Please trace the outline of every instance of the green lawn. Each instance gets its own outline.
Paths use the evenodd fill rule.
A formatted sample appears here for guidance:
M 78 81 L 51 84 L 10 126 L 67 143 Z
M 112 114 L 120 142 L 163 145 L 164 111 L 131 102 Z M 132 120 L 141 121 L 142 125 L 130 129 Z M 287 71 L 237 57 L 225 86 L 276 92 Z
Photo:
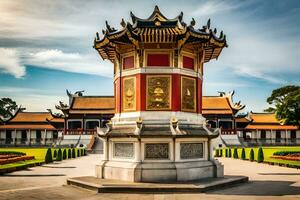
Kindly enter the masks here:
M 292 147 L 284 146 L 280 146 L 276 147 L 276 146 L 274 147 L 263 147 L 264 159 L 265 162 L 270 162 L 282 164 L 287 164 L 291 165 L 298 166 L 300 167 L 300 162 L 298 161 L 291 161 L 287 160 L 275 159 L 270 158 L 273 154 L 274 152 L 279 151 L 300 151 L 300 146 Z M 253 147 L 254 152 L 254 156 L 255 160 L 257 160 L 258 148 L 259 147 Z M 251 148 L 245 148 L 246 158 L 247 159 L 249 159 L 249 156 Z M 238 148 L 238 154 L 240 160 L 241 156 L 242 148 Z M 233 158 L 234 149 L 235 148 L 231 148 L 232 156 Z M 223 157 L 225 157 L 225 148 L 223 148 Z
M 23 161 L 9 164 L 1 165 L 0 164 L 0 169 L 5 169 L 17 167 L 35 163 L 40 163 L 45 161 L 45 156 L 48 148 L 30 148 L 32 147 L 25 148 L 21 148 L 15 147 L 13 148 L 0 148 L 0 151 L 14 151 L 26 153 L 27 156 L 34 156 L 35 158 L 35 160 Z M 54 152 L 56 149 L 58 152 L 58 148 L 52 148 L 52 157 Z M 77 147 L 75 150 L 76 157 L 78 157 L 77 152 Z M 63 153 L 63 151 L 64 149 L 68 150 L 69 148 L 61 148 Z M 67 151 L 67 155 L 68 157 L 68 153 Z

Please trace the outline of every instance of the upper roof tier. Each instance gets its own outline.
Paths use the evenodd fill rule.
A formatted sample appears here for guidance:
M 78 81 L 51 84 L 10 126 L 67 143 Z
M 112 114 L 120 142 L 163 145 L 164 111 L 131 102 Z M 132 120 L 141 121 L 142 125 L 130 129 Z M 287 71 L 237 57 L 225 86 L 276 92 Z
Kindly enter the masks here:
M 117 46 L 126 45 L 133 45 L 138 49 L 143 48 L 143 44 L 150 43 L 174 43 L 176 49 L 180 49 L 186 45 L 190 45 L 202 47 L 205 51 L 205 58 L 204 62 L 207 62 L 212 59 L 217 58 L 220 54 L 222 49 L 227 46 L 226 37 L 221 30 L 219 36 L 217 36 L 217 30 L 210 27 L 210 18 L 206 25 L 201 28 L 194 28 L 195 24 L 195 20 L 193 18 L 189 25 L 182 21 L 183 15 L 182 11 L 175 19 L 168 19 L 162 14 L 156 5 L 153 13 L 146 19 L 142 19 L 137 17 L 131 12 L 132 23 L 128 22 L 126 23 L 122 18 L 121 24 L 122 28 L 121 30 L 117 30 L 109 25 L 106 20 L 106 30 L 102 30 L 103 38 L 100 39 L 98 31 L 94 42 L 94 47 L 99 53 L 102 58 L 111 60 L 113 62 L 116 57 L 116 50 Z

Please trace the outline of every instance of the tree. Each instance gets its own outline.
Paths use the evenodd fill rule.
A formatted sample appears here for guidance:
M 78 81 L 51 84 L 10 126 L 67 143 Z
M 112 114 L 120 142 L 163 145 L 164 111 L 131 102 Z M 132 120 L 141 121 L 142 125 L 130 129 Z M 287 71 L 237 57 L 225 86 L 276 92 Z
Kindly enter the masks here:
M 72 158 L 71 149 L 68 149 L 68 159 Z
M 48 148 L 46 154 L 45 159 L 45 163 L 49 163 L 53 162 L 51 148 Z
M 53 157 L 56 158 L 57 156 L 57 150 L 54 150 Z
M 62 150 L 59 148 L 56 159 L 56 161 L 62 161 Z
M 236 159 L 238 159 L 238 153 L 237 148 L 234 148 L 233 158 L 234 157 Z
M 75 150 L 76 149 L 72 148 L 72 158 L 76 158 L 76 155 Z
M 254 161 L 254 151 L 255 150 L 251 149 L 249 159 L 251 162 Z
M 232 153 L 230 148 L 229 150 L 228 157 L 231 158 L 232 157 Z
M 276 116 L 276 118 L 284 124 L 291 124 L 299 126 L 300 124 L 300 86 L 290 85 L 273 90 L 271 96 L 267 98 L 267 102 L 272 106 L 267 109 L 264 110 L 267 112 L 274 112 Z
M 263 150 L 262 147 L 259 147 L 257 161 L 259 163 L 263 162 L 264 160 Z
M 12 117 L 14 112 L 18 107 L 16 103 L 16 102 L 9 98 L 1 98 L 0 101 L 0 116 L 3 118 L 8 118 Z
M 63 151 L 63 160 L 67 159 L 67 153 L 65 148 Z
M 241 159 L 244 160 L 246 159 L 245 149 L 243 148 L 242 147 Z

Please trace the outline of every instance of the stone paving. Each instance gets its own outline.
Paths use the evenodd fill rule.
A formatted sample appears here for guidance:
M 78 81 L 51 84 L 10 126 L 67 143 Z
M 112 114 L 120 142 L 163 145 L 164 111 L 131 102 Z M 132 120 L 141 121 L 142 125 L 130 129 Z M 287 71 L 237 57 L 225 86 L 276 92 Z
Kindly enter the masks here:
M 264 164 L 253 163 L 246 161 L 224 158 L 219 159 L 225 166 L 225 175 L 242 175 L 249 176 L 250 180 L 249 183 L 239 185 L 235 187 L 231 187 L 200 194 L 195 193 L 191 194 L 170 193 L 164 194 L 98 194 L 95 192 L 80 188 L 65 185 L 67 177 L 84 176 L 90 176 L 94 175 L 94 168 L 96 163 L 100 162 L 101 158 L 99 155 L 90 155 L 85 157 L 81 157 L 76 159 L 64 161 L 60 163 L 55 163 L 33 168 L 26 170 L 0 176 L 0 199 L 4 200 L 8 199 L 12 200 L 19 199 L 25 200 L 30 199 L 76 199 L 97 200 L 95 199 L 115 200 L 135 199 L 142 200 L 166 200 L 171 199 L 181 200 L 187 199 L 191 200 L 198 199 L 262 199 L 300 199 L 300 170 L 276 166 L 271 166 Z

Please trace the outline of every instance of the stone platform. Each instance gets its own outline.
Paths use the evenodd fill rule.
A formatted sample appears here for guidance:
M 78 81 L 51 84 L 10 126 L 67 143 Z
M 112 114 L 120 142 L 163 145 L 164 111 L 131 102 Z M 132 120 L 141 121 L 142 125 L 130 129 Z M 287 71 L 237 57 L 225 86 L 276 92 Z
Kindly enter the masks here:
M 248 177 L 244 176 L 226 176 L 223 178 L 212 178 L 204 179 L 200 181 L 191 182 L 173 183 L 153 183 L 131 182 L 108 179 L 100 179 L 95 177 L 89 176 L 83 177 L 76 177 L 67 179 L 67 184 L 88 189 L 91 190 L 96 191 L 99 193 L 128 193 L 132 192 L 143 193 L 149 193 L 176 192 L 180 193 L 189 192 L 199 193 L 222 188 L 232 186 L 236 184 L 248 182 Z

